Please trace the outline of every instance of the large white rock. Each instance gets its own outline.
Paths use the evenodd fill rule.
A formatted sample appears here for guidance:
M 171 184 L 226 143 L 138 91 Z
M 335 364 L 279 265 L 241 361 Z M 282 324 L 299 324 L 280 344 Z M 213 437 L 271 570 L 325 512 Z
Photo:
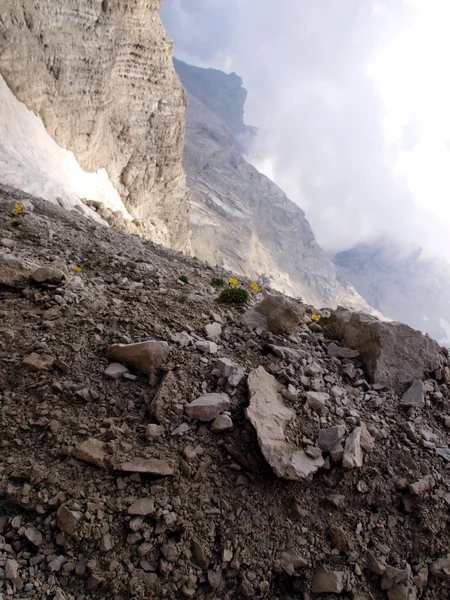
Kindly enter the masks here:
M 324 464 L 324 459 L 320 457 L 315 459 L 308 456 L 304 450 L 289 442 L 286 437 L 285 431 L 288 424 L 294 416 L 294 411 L 285 405 L 281 396 L 278 392 L 278 384 L 275 378 L 267 372 L 261 366 L 249 372 L 248 383 L 250 394 L 250 404 L 245 412 L 247 417 L 256 429 L 259 444 L 264 457 L 273 469 L 277 476 L 292 480 L 302 480 L 314 473 Z

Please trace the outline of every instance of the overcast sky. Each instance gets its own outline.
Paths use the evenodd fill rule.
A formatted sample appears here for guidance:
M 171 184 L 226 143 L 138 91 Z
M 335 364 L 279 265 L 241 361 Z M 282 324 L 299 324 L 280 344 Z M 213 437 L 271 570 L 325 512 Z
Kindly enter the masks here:
M 421 244 L 428 251 L 450 258 L 450 44 L 450 0 L 276 0 L 163 0 L 162 20 L 175 44 L 175 56 L 192 64 L 239 73 L 249 93 L 245 113 L 246 123 L 262 129 L 250 160 L 261 170 L 279 184 L 289 197 L 304 209 L 319 241 L 325 249 L 335 252 L 388 232 L 396 237 Z

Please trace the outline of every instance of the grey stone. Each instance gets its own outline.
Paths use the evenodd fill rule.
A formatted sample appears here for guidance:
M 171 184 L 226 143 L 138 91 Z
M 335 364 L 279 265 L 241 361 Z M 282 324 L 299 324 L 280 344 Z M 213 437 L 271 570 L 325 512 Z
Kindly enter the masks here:
M 107 352 L 107 357 L 115 361 L 124 362 L 128 364 L 132 367 L 144 373 L 149 375 L 162 366 L 167 359 L 170 349 L 168 343 L 164 341 L 159 341 L 152 340 L 131 344 L 114 344 L 108 347 Z
M 325 452 L 329 452 L 333 446 L 334 446 L 344 438 L 346 430 L 345 425 L 341 424 L 328 428 L 322 429 L 319 431 L 319 435 L 317 443 L 320 448 Z
M 230 407 L 230 400 L 227 394 L 221 393 L 209 393 L 201 396 L 186 406 L 185 411 L 190 418 L 197 419 L 206 422 L 212 421 L 214 419 L 222 412 L 228 410 Z
M 436 560 L 430 565 L 430 570 L 432 574 L 440 579 L 445 580 L 450 580 L 450 557 L 444 557 Z
M 176 474 L 173 466 L 169 461 L 155 458 L 135 458 L 125 462 L 120 465 L 120 470 L 127 472 L 138 473 L 144 473 L 162 476 L 172 476 Z
M 418 379 L 415 379 L 404 395 L 402 397 L 400 400 L 400 404 L 407 407 L 417 407 L 421 408 L 425 405 L 424 390 L 424 386 L 422 381 Z
M 331 342 L 327 348 L 327 353 L 331 356 L 337 358 L 345 358 L 350 359 L 359 357 L 360 354 L 358 350 L 342 347 L 338 346 L 335 342 Z
M 267 295 L 262 301 L 255 306 L 247 310 L 242 317 L 242 323 L 248 327 L 253 328 L 262 327 L 270 331 L 275 334 L 287 334 L 292 332 L 302 320 L 304 313 L 304 309 L 296 302 L 284 296 Z
M 356 427 L 347 438 L 345 443 L 343 459 L 343 467 L 351 469 L 351 468 L 362 467 L 364 455 L 361 446 L 361 427 Z
M 119 363 L 112 363 L 104 370 L 104 375 L 108 378 L 117 380 L 122 378 L 126 373 L 129 373 L 129 369 L 123 365 Z
M 345 582 L 345 574 L 342 572 L 328 570 L 323 566 L 314 574 L 312 581 L 312 593 L 317 594 L 332 593 L 339 594 L 343 591 Z
M 32 273 L 31 278 L 37 283 L 44 283 L 59 284 L 65 278 L 65 274 L 61 269 L 51 266 L 43 266 L 45 267 L 40 267 Z
M 146 516 L 153 513 L 155 508 L 154 507 L 154 502 L 152 497 L 138 499 L 130 506 L 128 510 L 128 514 L 133 515 L 137 515 Z
M 221 414 L 216 417 L 211 425 L 211 432 L 218 433 L 229 430 L 233 428 L 233 422 L 230 416 L 226 414 Z
M 26 286 L 29 282 L 31 275 L 38 267 L 37 265 L 27 262 L 16 256 L 4 252 L 0 252 L 0 287 L 4 286 L 12 288 L 20 288 Z
M 206 354 L 214 354 L 217 352 L 218 348 L 217 344 L 215 342 L 209 341 L 199 341 L 195 343 L 195 347 L 202 352 Z

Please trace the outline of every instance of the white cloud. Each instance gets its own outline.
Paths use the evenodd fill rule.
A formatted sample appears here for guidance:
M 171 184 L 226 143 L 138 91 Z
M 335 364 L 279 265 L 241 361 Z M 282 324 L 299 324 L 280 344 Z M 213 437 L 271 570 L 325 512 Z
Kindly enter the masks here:
M 271 0 L 164 0 L 162 18 L 176 44 L 176 55 L 190 63 L 235 71 L 242 76 L 249 93 L 246 109 L 246 123 L 262 128 L 252 161 L 281 186 L 290 197 L 304 208 L 320 243 L 328 250 L 339 250 L 387 232 L 399 238 L 420 243 L 427 249 L 450 258 L 450 241 L 446 238 L 450 219 L 450 172 L 447 167 L 450 156 L 450 85 L 447 77 L 450 43 L 446 29 L 450 18 L 449 0 L 280 0 L 276 3 Z

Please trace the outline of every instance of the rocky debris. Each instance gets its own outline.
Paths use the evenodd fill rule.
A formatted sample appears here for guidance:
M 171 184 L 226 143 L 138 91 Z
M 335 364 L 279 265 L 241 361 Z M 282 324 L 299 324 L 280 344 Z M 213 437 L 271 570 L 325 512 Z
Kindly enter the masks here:
M 137 500 L 130 506 L 128 510 L 128 514 L 135 515 L 146 516 L 153 513 L 155 509 L 154 502 L 152 498 L 142 498 Z
M 325 452 L 329 452 L 331 449 L 342 441 L 346 433 L 346 429 L 344 424 L 340 424 L 335 426 L 323 429 L 320 429 L 318 439 L 317 441 L 319 448 Z
M 448 558 L 449 481 L 450 367 L 445 351 L 441 354 L 444 364 L 424 381 L 424 407 L 402 407 L 398 393 L 366 379 L 361 357 L 337 358 L 328 354 L 329 340 L 309 322 L 310 306 L 301 322 L 288 334 L 274 334 L 264 328 L 249 329 L 240 324 L 242 309 L 217 305 L 218 292 L 210 287 L 211 278 L 232 276 L 183 256 L 36 200 L 34 213 L 27 214 L 21 227 L 12 227 L 3 208 L 0 185 L 0 236 L 14 240 L 14 254 L 33 264 L 45 260 L 62 270 L 61 262 L 82 267 L 83 288 L 75 293 L 69 283 L 37 285 L 30 280 L 23 289 L 3 288 L 0 315 L 0 401 L 2 421 L 0 443 L 0 591 L 5 598 L 49 597 L 67 600 L 117 598 L 222 598 L 345 597 L 361 600 L 395 598 L 446 598 L 450 593 L 445 567 L 430 570 L 435 561 Z M 127 373 L 118 380 L 106 376 L 105 348 L 115 344 L 130 344 L 135 339 L 161 340 L 172 343 L 162 369 L 151 376 Z M 188 417 L 186 408 L 202 395 L 226 393 L 228 407 L 208 423 Z M 343 576 L 343 592 L 312 593 L 313 578 L 321 566 Z M 213 321 L 221 323 L 220 349 L 215 356 L 197 351 L 194 343 L 205 339 L 205 325 Z M 362 466 L 343 468 L 344 446 L 354 435 L 359 428 Z M 51 369 L 34 371 L 21 364 L 32 353 L 56 357 Z M 180 300 L 179 273 L 187 273 L 196 300 Z M 318 412 L 306 402 L 311 391 L 323 399 L 326 410 Z M 17 578 L 10 580 L 4 576 L 6 559 L 17 561 Z M 172 341 L 175 333 L 185 331 L 191 340 L 186 346 Z M 254 408 L 255 426 L 245 416 Z
M 54 364 L 56 359 L 52 356 L 47 354 L 40 354 L 33 352 L 24 359 L 22 364 L 34 371 L 47 371 L 51 369 Z
M 214 354 L 218 351 L 218 347 L 216 343 L 211 341 L 198 341 L 195 343 L 195 347 L 200 351 L 206 354 Z
M 343 591 L 345 582 L 345 574 L 342 572 L 328 570 L 326 567 L 321 567 L 315 574 L 312 581 L 312 591 L 314 594 L 333 593 L 339 594 Z
M 249 328 L 256 328 L 261 327 L 267 329 L 275 334 L 287 334 L 292 333 L 302 320 L 304 311 L 298 303 L 284 296 L 277 296 L 269 294 L 260 302 L 253 307 L 247 310 L 242 317 L 242 323 Z
M 440 579 L 445 580 L 450 580 L 450 558 L 446 557 L 440 558 L 434 561 L 430 566 L 430 570 L 432 574 Z
M 129 373 L 129 369 L 120 363 L 112 363 L 105 369 L 104 374 L 105 376 L 111 379 L 116 379 L 114 380 L 120 379 L 127 373 Z
M 230 407 L 230 400 L 227 394 L 223 393 L 218 394 L 216 393 L 208 393 L 210 394 L 205 394 L 194 400 L 186 406 L 186 414 L 191 418 L 207 422 L 214 420 L 220 413 L 229 409 Z
M 159 476 L 171 476 L 175 475 L 175 471 L 173 465 L 171 465 L 169 461 L 153 458 L 134 458 L 134 459 L 124 462 L 120 465 L 120 470 L 126 472 L 149 474 Z
M 400 404 L 406 407 L 413 407 L 422 408 L 425 404 L 424 389 L 424 385 L 422 381 L 416 378 L 411 385 L 405 393 L 400 400 Z
M 11 254 L 0 252 L 0 287 L 19 288 L 26 286 L 31 276 L 36 271 L 37 266 Z
M 361 427 L 356 427 L 347 438 L 345 442 L 344 452 L 343 457 L 343 467 L 351 469 L 362 466 L 364 458 L 364 454 L 361 445 Z
M 327 347 L 327 353 L 331 356 L 336 358 L 345 359 L 351 359 L 359 357 L 360 354 L 358 350 L 354 350 L 349 348 L 341 347 L 337 344 L 335 342 L 331 342 Z
M 76 446 L 73 451 L 73 455 L 79 459 L 99 467 L 105 466 L 105 461 L 107 454 L 107 443 L 92 437 L 91 437 Z
M 18 577 L 18 570 L 19 566 L 16 560 L 7 558 L 5 562 L 4 577 L 5 575 L 6 579 L 14 582 Z
M 374 317 L 364 313 L 357 313 L 340 307 L 329 316 L 321 319 L 321 326 L 326 335 L 336 337 L 344 344 L 359 351 L 365 367 L 372 381 L 386 386 L 401 393 L 416 379 L 424 379 L 428 374 L 440 368 L 442 364 L 442 355 L 441 348 L 434 340 L 404 324 L 393 322 L 383 322 Z
M 219 342 L 221 336 L 222 330 L 221 326 L 218 322 L 214 322 L 205 326 L 205 330 L 206 334 L 207 337 L 214 342 Z
M 326 403 L 329 399 L 329 395 L 327 393 L 310 391 L 305 394 L 306 396 L 307 404 L 314 410 L 320 413 L 326 413 L 327 411 Z
M 222 413 L 216 417 L 211 425 L 211 431 L 215 433 L 220 433 L 229 430 L 233 428 L 233 422 L 231 418 L 228 414 Z
M 31 277 L 33 281 L 40 284 L 44 283 L 55 284 L 59 284 L 65 279 L 65 275 L 63 271 L 57 267 L 51 266 L 43 266 L 45 267 L 40 267 L 32 273 Z
M 57 524 L 60 530 L 70 535 L 71 535 L 75 532 L 82 517 L 81 513 L 68 509 L 65 505 L 61 505 L 58 509 L 56 515 L 57 520 Z
M 226 379 L 228 384 L 232 387 L 237 387 L 245 375 L 244 369 L 226 357 L 217 359 L 216 363 L 217 375 Z
M 424 493 L 434 488 L 436 484 L 435 480 L 432 475 L 428 475 L 423 478 L 410 485 L 409 488 L 412 494 L 419 495 Z
M 324 463 L 323 457 L 312 458 L 301 448 L 296 448 L 288 442 L 285 431 L 288 424 L 294 417 L 294 411 L 284 405 L 281 397 L 278 393 L 278 384 L 275 378 L 264 370 L 263 366 L 250 372 L 248 383 L 250 395 L 250 406 L 244 411 L 247 417 L 255 428 L 262 454 L 273 469 L 277 476 L 293 480 L 302 480 L 316 472 Z
M 168 358 L 170 348 L 168 342 L 151 340 L 143 342 L 131 344 L 114 344 L 108 347 L 107 352 L 108 358 L 119 362 L 124 362 L 134 368 L 150 376 L 155 370 L 161 368 Z

